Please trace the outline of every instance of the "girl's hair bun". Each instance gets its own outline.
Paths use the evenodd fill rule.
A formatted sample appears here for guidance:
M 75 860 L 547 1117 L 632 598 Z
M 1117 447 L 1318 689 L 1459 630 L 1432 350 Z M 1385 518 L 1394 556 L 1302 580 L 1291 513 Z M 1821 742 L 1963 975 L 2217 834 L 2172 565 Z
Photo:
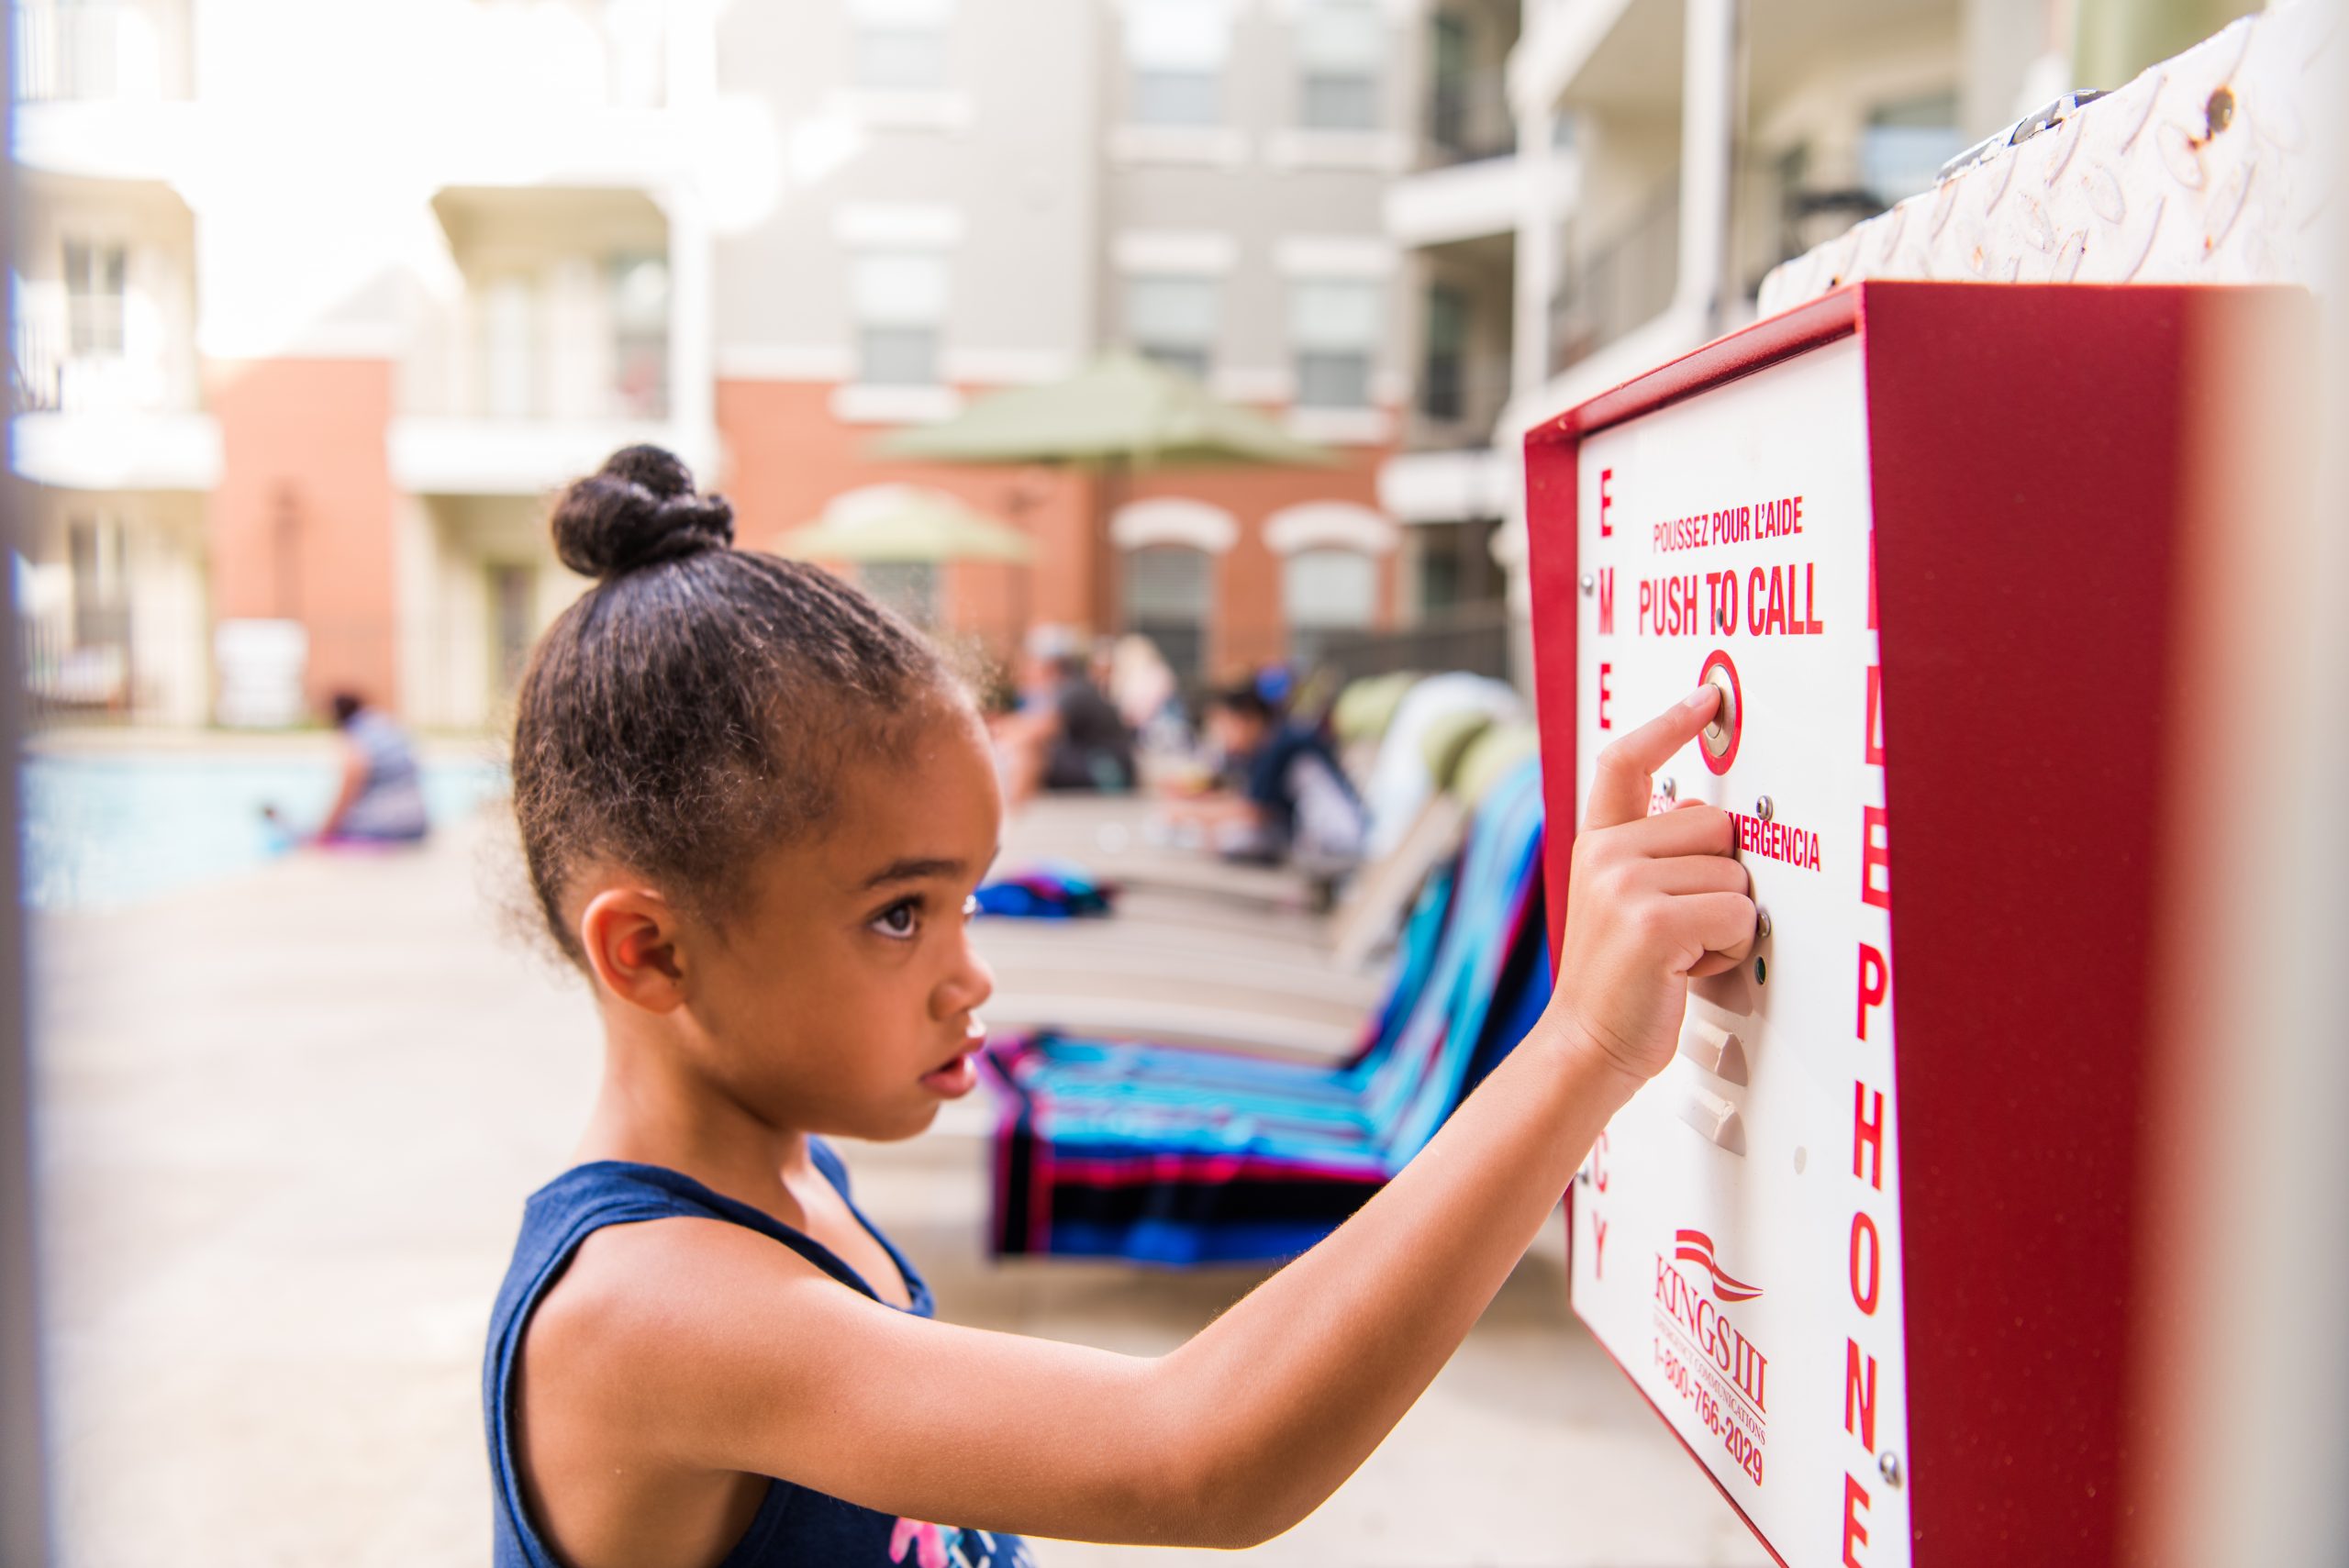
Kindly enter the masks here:
M 723 496 L 696 495 L 690 472 L 675 455 L 654 445 L 635 445 L 615 452 L 596 473 L 575 482 L 558 498 L 551 525 L 559 559 L 574 572 L 602 580 L 732 543 L 732 508 Z

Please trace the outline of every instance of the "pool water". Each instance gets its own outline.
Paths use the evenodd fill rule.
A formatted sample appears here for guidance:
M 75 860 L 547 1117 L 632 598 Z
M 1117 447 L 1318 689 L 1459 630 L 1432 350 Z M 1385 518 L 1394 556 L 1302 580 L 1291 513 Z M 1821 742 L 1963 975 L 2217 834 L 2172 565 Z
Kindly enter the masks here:
M 287 833 L 262 821 L 262 807 L 273 805 L 295 828 L 306 831 L 322 819 L 336 793 L 340 766 L 333 758 L 198 758 L 133 754 L 95 757 L 30 756 L 23 766 L 24 900 L 34 908 L 86 910 L 121 907 L 243 871 L 286 851 Z M 505 788 L 504 771 L 492 762 L 431 762 L 423 764 L 423 779 L 429 816 L 435 825 L 457 819 Z

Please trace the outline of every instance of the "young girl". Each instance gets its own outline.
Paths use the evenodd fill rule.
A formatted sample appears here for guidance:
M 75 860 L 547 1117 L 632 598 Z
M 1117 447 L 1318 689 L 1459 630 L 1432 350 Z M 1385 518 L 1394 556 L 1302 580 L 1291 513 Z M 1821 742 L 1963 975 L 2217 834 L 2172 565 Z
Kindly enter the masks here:
M 1558 991 L 1542 1020 L 1413 1162 L 1350 1221 L 1169 1355 L 1150 1359 L 940 1324 L 912 1264 L 862 1218 L 824 1135 L 906 1139 L 972 1087 L 990 976 L 969 945 L 966 904 L 997 849 L 999 791 L 974 706 L 917 632 L 820 570 L 731 548 L 730 509 L 662 450 L 633 447 L 562 497 L 552 525 L 561 559 L 598 581 L 541 639 L 521 688 L 512 772 L 531 884 L 555 940 L 593 984 L 606 1035 L 603 1087 L 572 1168 L 532 1197 L 491 1326 L 484 1397 L 496 1493 L 495 1561 L 535 1568 L 1019 1567 L 1032 1561 L 1020 1535 L 1233 1547 L 1262 1541 L 1302 1519 L 1359 1465 L 1425 1388 L 1518 1261 L 1610 1115 L 1673 1055 L 1688 976 L 1726 967 L 1750 945 L 1755 916 L 1724 812 L 1699 806 L 1650 817 L 1650 774 L 1707 722 L 1715 696 L 1704 689 L 1604 753 L 1578 840 Z

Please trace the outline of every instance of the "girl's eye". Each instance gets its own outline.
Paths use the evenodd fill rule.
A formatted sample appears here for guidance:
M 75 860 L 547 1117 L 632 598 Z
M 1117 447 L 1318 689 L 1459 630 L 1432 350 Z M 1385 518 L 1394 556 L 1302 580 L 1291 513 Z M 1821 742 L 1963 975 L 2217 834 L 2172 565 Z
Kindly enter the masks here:
M 871 929 L 885 937 L 901 940 L 912 939 L 918 929 L 918 906 L 917 900 L 908 899 L 891 906 L 870 922 Z

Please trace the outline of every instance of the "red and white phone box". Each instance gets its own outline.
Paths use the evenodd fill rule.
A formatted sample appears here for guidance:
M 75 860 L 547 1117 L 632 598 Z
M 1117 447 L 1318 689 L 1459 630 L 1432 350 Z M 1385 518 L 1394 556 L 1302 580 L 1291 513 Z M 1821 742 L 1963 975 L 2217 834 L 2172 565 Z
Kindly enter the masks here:
M 2149 1160 L 2145 1041 L 2152 1031 L 2176 623 L 2192 603 L 2186 546 L 2225 522 L 2192 458 L 2206 350 L 2231 331 L 2306 307 L 2296 292 L 1864 283 L 1730 336 L 1531 431 L 1526 448 L 1537 680 L 1547 778 L 1553 919 L 1565 910 L 1572 839 L 1601 748 L 1708 679 L 1726 693 L 1717 724 L 1659 774 L 1653 808 L 1700 799 L 1730 809 L 1768 932 L 1750 962 L 1694 987 L 1676 1062 L 1615 1118 L 1569 1195 L 1573 1306 L 1782 1563 L 1802 1568 L 2113 1562 L 2126 1532 L 2127 1454 L 2144 1415 L 2141 1330 L 2163 1310 L 2146 1293 L 2141 1188 Z

